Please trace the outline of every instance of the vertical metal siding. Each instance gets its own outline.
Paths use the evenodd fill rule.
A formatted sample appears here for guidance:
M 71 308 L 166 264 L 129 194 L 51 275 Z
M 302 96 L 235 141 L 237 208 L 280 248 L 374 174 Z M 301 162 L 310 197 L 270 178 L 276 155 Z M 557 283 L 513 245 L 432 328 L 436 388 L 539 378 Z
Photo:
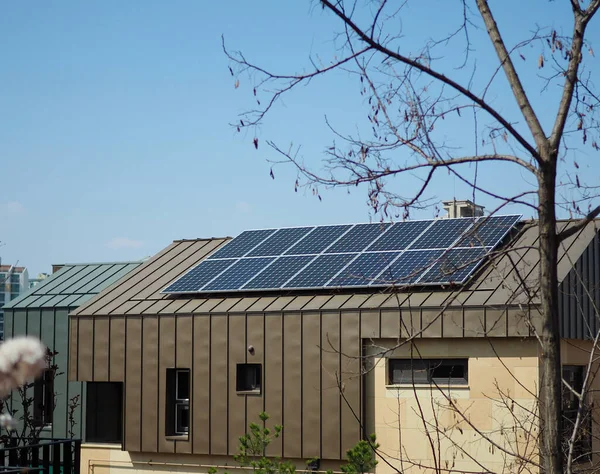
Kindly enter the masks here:
M 158 443 L 159 451 L 165 453 L 174 453 L 174 442 L 166 439 L 166 421 L 165 417 L 166 399 L 166 370 L 169 368 L 175 368 L 176 339 L 175 326 L 175 317 L 161 315 L 158 322 L 159 326 L 159 361 L 158 365 L 159 369 L 158 382 L 158 407 L 148 405 L 148 410 L 155 410 L 158 415 L 158 425 L 159 429 L 158 436 Z
M 265 324 L 264 315 L 256 313 L 246 313 L 246 347 L 250 345 L 254 346 L 254 353 L 253 355 L 246 351 L 245 355 L 247 363 L 257 363 L 262 364 L 263 387 L 261 396 L 246 396 L 245 424 L 247 428 L 248 421 L 258 419 L 258 414 L 266 410 L 264 405 L 266 389 L 264 386 L 264 382 L 269 375 L 266 371 L 266 367 L 264 361 L 264 353 L 265 335 L 264 337 Z
M 341 398 L 339 389 L 340 349 L 340 313 L 323 312 L 321 319 L 322 323 L 321 342 L 321 359 L 322 371 L 321 375 L 322 385 L 321 395 L 322 399 L 321 406 L 321 417 L 323 421 L 326 417 L 327 422 L 322 422 L 321 455 L 322 459 L 339 459 L 341 434 L 340 430 Z
M 264 369 L 264 380 L 269 384 L 265 386 L 264 397 L 265 411 L 270 415 L 270 422 L 274 425 L 283 425 L 283 354 L 284 350 L 283 345 L 283 319 L 280 313 L 265 315 L 265 332 Z M 274 456 L 281 456 L 282 452 L 282 441 L 279 437 L 271 443 L 267 449 L 267 454 Z
M 209 315 L 195 316 L 193 319 L 193 355 L 192 378 L 192 409 L 191 413 L 193 452 L 198 454 L 211 452 L 210 446 L 211 382 L 211 361 L 210 356 L 211 324 L 210 326 L 211 319 Z
M 152 452 L 157 449 L 159 437 L 165 434 L 159 432 L 158 414 L 159 402 L 158 390 L 159 384 L 159 339 L 159 321 L 157 316 L 144 316 L 142 320 L 142 336 L 143 340 L 142 351 L 142 400 L 141 413 L 142 421 L 141 444 L 141 450 L 145 452 Z
M 229 315 L 229 334 L 228 338 L 229 370 L 229 389 L 226 397 L 228 398 L 228 450 L 229 454 L 236 454 L 238 446 L 238 438 L 240 433 L 244 433 L 246 429 L 246 397 L 237 394 L 236 389 L 236 372 L 237 364 L 245 363 L 246 359 L 246 316 L 243 314 Z M 249 418 L 254 421 L 258 421 L 257 413 L 252 413 Z
M 211 316 L 211 345 L 210 349 L 211 353 L 211 383 L 210 432 L 211 454 L 227 454 L 228 450 L 228 389 L 230 381 L 228 368 L 229 364 L 228 355 L 228 318 L 219 316 Z
M 176 366 L 179 368 L 185 368 L 190 369 L 190 377 L 192 376 L 193 370 L 193 321 L 191 315 L 179 315 L 175 317 L 176 319 Z M 191 428 L 187 441 L 183 440 L 175 442 L 175 452 L 180 453 L 191 453 L 193 441 L 193 430 Z M 193 413 L 194 408 L 193 404 L 193 400 L 190 400 L 190 413 Z M 194 381 L 190 380 L 191 384 Z
M 302 423 L 304 427 L 303 436 L 303 451 L 302 455 L 304 458 L 321 457 L 321 451 L 321 365 L 320 361 L 321 355 L 321 323 L 320 312 L 303 313 L 302 324 L 302 357 L 304 362 L 302 369 Z M 284 357 L 287 357 L 287 345 L 285 351 Z
M 140 409 L 141 409 L 142 385 L 141 375 L 142 369 L 141 365 L 142 345 L 142 328 L 140 316 L 128 316 L 126 320 L 125 375 L 125 396 L 124 411 L 125 415 L 124 426 L 124 449 L 131 451 L 141 451 L 141 427 L 142 423 Z
M 302 416 L 303 409 L 302 404 L 302 361 L 301 314 L 284 314 L 283 318 L 284 324 L 284 368 L 283 373 L 284 413 L 283 420 L 285 433 L 283 439 L 283 457 L 297 458 L 302 456 L 302 437 L 303 433 Z

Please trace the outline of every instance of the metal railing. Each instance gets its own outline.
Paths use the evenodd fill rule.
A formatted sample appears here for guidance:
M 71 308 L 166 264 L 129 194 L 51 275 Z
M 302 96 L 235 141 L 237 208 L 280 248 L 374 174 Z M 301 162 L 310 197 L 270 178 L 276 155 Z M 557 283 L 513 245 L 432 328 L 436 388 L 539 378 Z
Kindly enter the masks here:
M 0 474 L 7 474 L 27 472 L 45 474 L 80 474 L 81 452 L 81 440 L 63 439 L 41 439 L 29 444 L 17 445 L 15 438 L 9 438 L 0 449 Z

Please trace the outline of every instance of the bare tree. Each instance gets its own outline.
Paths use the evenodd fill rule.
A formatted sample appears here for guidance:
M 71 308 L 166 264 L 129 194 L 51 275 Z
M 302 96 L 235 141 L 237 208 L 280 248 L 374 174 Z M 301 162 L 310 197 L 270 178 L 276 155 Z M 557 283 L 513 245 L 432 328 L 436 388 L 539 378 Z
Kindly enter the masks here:
M 297 149 L 283 147 L 273 141 L 267 142 L 285 162 L 294 164 L 300 174 L 295 187 L 306 185 L 318 191 L 319 187 L 352 187 L 366 184 L 371 210 L 384 216 L 397 214 L 407 218 L 411 209 L 428 203 L 431 184 L 443 170 L 471 188 L 475 199 L 476 193 L 499 203 L 497 209 L 516 203 L 534 210 L 540 234 L 537 245 L 540 255 L 538 286 L 542 319 L 538 336 L 541 347 L 541 371 L 538 408 L 541 428 L 540 465 L 545 473 L 563 472 L 565 461 L 561 444 L 562 423 L 561 414 L 561 357 L 558 310 L 557 256 L 560 243 L 577 233 L 600 214 L 600 206 L 595 205 L 597 184 L 584 182 L 585 176 L 580 175 L 578 160 L 586 153 L 599 151 L 598 112 L 600 97 L 586 62 L 594 57 L 592 48 L 586 39 L 590 23 L 600 7 L 600 0 L 560 0 L 565 12 L 556 22 L 569 21 L 569 34 L 552 27 L 540 27 L 532 17 L 532 34 L 515 42 L 504 37 L 487 0 L 457 1 L 454 6 L 459 20 L 436 38 L 424 38 L 421 49 L 406 51 L 400 25 L 428 6 L 411 2 L 320 0 L 317 5 L 338 21 L 339 31 L 335 34 L 336 50 L 329 63 L 312 59 L 307 72 L 282 73 L 270 71 L 247 59 L 244 54 L 224 49 L 231 62 L 231 75 L 249 75 L 258 105 L 233 125 L 239 129 L 259 126 L 283 95 L 339 69 L 358 79 L 362 104 L 367 107 L 369 139 L 363 127 L 357 126 L 358 132 L 344 133 L 326 120 L 336 141 L 325 149 L 324 170 L 304 162 Z M 478 181 L 485 166 L 503 165 L 528 176 L 531 185 L 510 196 L 502 185 L 494 189 Z M 493 69 L 479 68 L 473 38 L 482 39 L 484 29 L 498 60 Z M 538 114 L 533 105 L 542 92 L 556 103 L 553 117 Z M 472 139 L 473 146 L 461 141 L 458 146 L 448 143 L 448 126 L 450 122 Z M 557 212 L 561 207 L 580 221 L 566 230 L 557 231 Z M 514 110 L 493 96 L 504 88 L 518 106 Z M 417 191 L 404 196 L 401 184 L 419 182 Z M 537 61 L 526 58 L 536 50 Z M 526 10 L 511 12 L 515 15 L 527 15 Z

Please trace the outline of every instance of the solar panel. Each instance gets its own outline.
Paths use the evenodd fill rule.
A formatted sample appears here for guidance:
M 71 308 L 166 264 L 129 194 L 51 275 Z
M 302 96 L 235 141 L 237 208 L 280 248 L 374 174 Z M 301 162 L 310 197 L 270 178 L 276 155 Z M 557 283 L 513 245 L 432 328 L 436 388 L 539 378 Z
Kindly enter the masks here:
M 433 248 L 443 249 L 447 248 L 457 241 L 462 234 L 467 228 L 471 227 L 475 220 L 470 218 L 462 218 L 458 219 L 441 219 L 436 221 L 428 228 L 426 233 L 421 236 L 411 245 L 410 249 L 435 249 Z
M 463 248 L 451 249 L 443 253 L 436 261 L 423 275 L 419 282 L 420 283 L 436 284 L 435 283 L 441 284 L 450 282 L 459 284 L 464 282 L 481 262 L 483 257 L 486 253 L 486 249 L 481 247 Z
M 250 252 L 246 256 L 276 256 L 280 255 L 311 231 L 315 227 L 300 227 L 298 228 L 287 228 L 278 230 Z
M 255 291 L 327 288 L 462 284 L 470 277 L 492 249 L 496 248 L 521 217 L 513 215 L 398 222 L 393 224 L 384 223 L 302 227 L 245 231 L 164 289 L 162 293 Z
M 323 287 L 327 283 L 351 260 L 357 256 L 356 254 L 323 254 L 316 258 L 309 266 L 305 268 L 296 276 L 283 286 L 286 288 L 294 288 L 298 289 Z
M 388 223 L 381 223 L 377 224 L 357 224 L 326 250 L 326 253 L 358 252 L 362 251 L 371 243 L 385 232 L 392 225 Z
M 295 255 L 316 254 L 320 253 L 340 237 L 353 226 L 349 225 L 339 225 L 337 226 L 326 226 L 318 227 L 306 237 L 293 246 L 285 253 L 289 255 Z
M 402 252 L 375 252 L 373 253 L 364 253 L 360 255 L 338 274 L 327 286 L 332 287 L 366 286 L 376 282 L 385 283 L 385 280 L 379 280 L 375 278 L 381 274 L 384 269 L 390 265 L 393 261 Z
M 280 288 L 290 279 L 312 260 L 315 256 L 298 256 L 286 257 L 284 256 L 277 259 L 273 264 L 268 267 L 268 271 L 264 271 L 253 278 L 249 282 L 243 286 L 243 289 L 276 289 Z
M 266 230 L 261 230 L 245 231 L 236 238 L 231 240 L 229 243 L 210 256 L 209 259 L 224 258 L 237 258 L 242 257 L 251 250 L 276 231 L 275 229 L 270 229 Z
M 258 258 L 240 259 L 232 266 L 202 289 L 204 291 L 226 291 L 239 289 L 247 280 L 266 268 L 268 264 L 275 260 L 274 256 Z
M 407 221 L 393 224 L 393 226 L 380 238 L 367 248 L 368 251 L 380 251 L 403 250 L 431 225 L 433 221 Z
M 194 292 L 198 291 L 202 288 L 209 282 L 236 262 L 236 259 L 214 260 L 207 259 L 201 262 L 201 263 L 165 289 L 164 293 L 171 293 Z

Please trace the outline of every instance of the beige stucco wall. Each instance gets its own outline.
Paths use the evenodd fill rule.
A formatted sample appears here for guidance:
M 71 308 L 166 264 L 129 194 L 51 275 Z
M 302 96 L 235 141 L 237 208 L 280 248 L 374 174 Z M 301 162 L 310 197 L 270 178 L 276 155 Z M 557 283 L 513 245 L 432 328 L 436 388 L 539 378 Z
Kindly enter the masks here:
M 210 467 L 215 467 L 219 473 L 227 472 L 231 474 L 249 472 L 249 471 L 239 468 L 231 456 L 209 456 L 203 455 L 181 454 L 133 453 L 122 451 L 120 445 L 83 444 L 81 454 L 81 474 L 147 474 L 173 472 L 185 474 L 207 474 Z M 321 472 L 330 469 L 339 474 L 339 462 L 323 461 L 321 465 Z M 291 460 L 296 464 L 298 472 L 303 472 L 306 468 L 305 460 Z
M 366 380 L 366 410 L 369 430 L 376 433 L 383 457 L 377 467 L 377 474 L 400 471 L 404 473 L 433 472 L 427 468 L 438 466 L 445 470 L 516 472 L 515 458 L 503 451 L 515 452 L 526 458 L 534 457 L 537 428 L 535 421 L 538 368 L 537 342 L 533 339 L 510 338 L 499 340 L 460 339 L 417 340 L 414 345 L 423 358 L 468 358 L 468 385 L 440 388 L 387 385 L 387 357 L 410 358 L 410 345 L 405 345 L 387 354 L 374 356 L 374 367 Z M 366 349 L 372 354 L 395 345 L 398 341 L 376 340 Z

